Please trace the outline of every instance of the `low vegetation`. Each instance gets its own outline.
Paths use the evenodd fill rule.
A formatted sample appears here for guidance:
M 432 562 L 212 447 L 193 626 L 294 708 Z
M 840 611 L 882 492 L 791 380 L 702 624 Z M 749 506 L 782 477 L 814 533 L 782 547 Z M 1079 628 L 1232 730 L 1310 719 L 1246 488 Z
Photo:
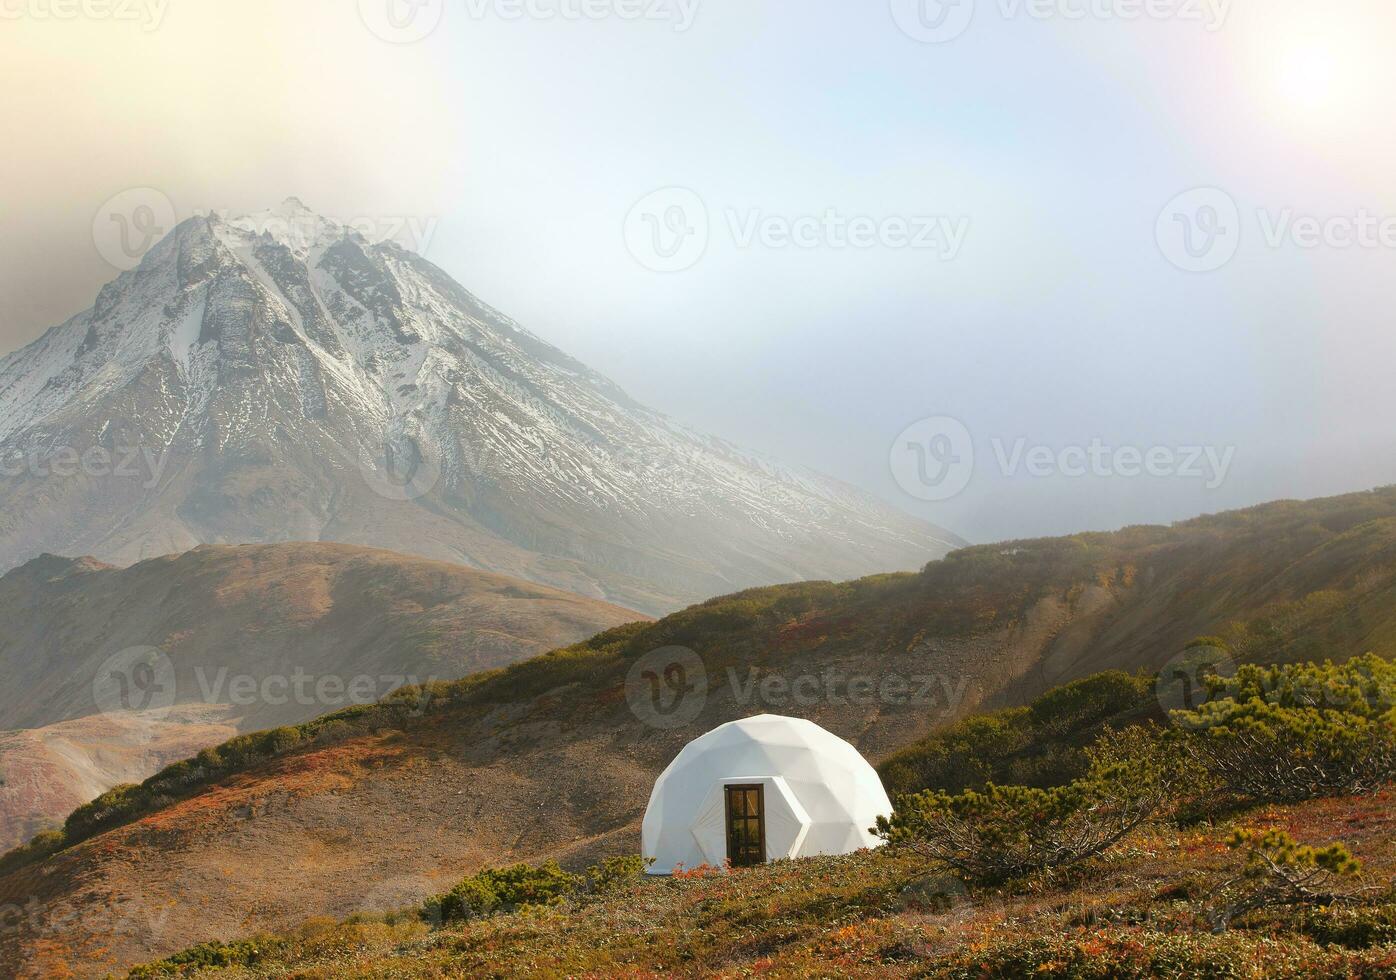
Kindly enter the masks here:
M 616 859 L 575 874 L 554 864 L 486 869 L 418 909 L 340 923 L 314 922 L 294 933 L 227 944 L 206 944 L 135 971 L 133 977 L 361 977 L 681 975 L 1137 978 L 1388 977 L 1396 974 L 1396 770 L 1378 765 L 1353 782 L 1310 778 L 1302 792 L 1208 761 L 1257 704 L 1283 712 L 1321 712 L 1302 742 L 1255 743 L 1270 757 L 1305 759 L 1323 773 L 1347 759 L 1356 718 L 1378 731 L 1391 725 L 1391 663 L 1365 656 L 1341 668 L 1328 663 L 1242 670 L 1211 687 L 1211 701 L 1167 730 L 1151 723 L 1109 725 L 1144 715 L 1152 679 L 1109 674 L 1062 687 L 1027 708 L 966 720 L 899 755 L 902 772 L 933 773 L 958 753 L 985 783 L 975 788 L 933 786 L 902 794 L 879 829 L 890 846 L 851 855 L 649 879 L 638 857 Z M 1039 732 L 1038 754 L 1058 751 L 1070 776 L 1054 786 L 1007 785 L 990 779 L 1025 757 L 1024 731 Z M 1195 797 L 1221 792 L 1242 802 L 1208 824 L 1178 822 Z
M 1152 677 L 1111 671 L 1078 680 L 1052 690 L 1025 706 L 974 715 L 939 730 L 881 763 L 878 774 L 892 797 L 932 788 L 953 793 L 984 788 L 991 783 L 1038 787 L 1060 786 L 1084 774 L 1090 763 L 1085 749 L 1108 727 L 1159 716 Z
M 1110 733 L 1086 752 L 1091 763 L 1085 776 L 1049 789 L 989 784 L 984 791 L 968 790 L 955 796 L 937 789 L 899 798 L 892 816 L 878 818 L 877 833 L 894 846 L 903 847 L 945 865 L 975 884 L 996 884 L 1036 872 L 1068 867 L 1101 855 L 1158 814 L 1173 796 L 1178 777 L 1153 730 L 1137 727 L 1126 732 Z
M 536 866 L 518 864 L 504 868 L 488 868 L 464 879 L 448 893 L 429 899 L 420 910 L 421 919 L 435 925 L 479 918 L 520 909 L 559 906 L 613 893 L 640 878 L 646 866 L 639 855 L 609 858 L 577 875 L 564 871 L 555 861 Z
M 1228 932 L 1214 933 L 1208 914 L 1215 885 L 1239 874 L 1246 856 L 1227 847 L 1224 828 L 1200 835 L 1160 827 L 1095 864 L 1089 874 L 1045 886 L 1033 879 L 1000 886 L 958 886 L 910 852 L 889 849 L 696 876 L 626 879 L 608 892 L 584 899 L 532 904 L 432 927 L 416 914 L 399 912 L 335 923 L 321 919 L 287 934 L 226 943 L 208 943 L 133 971 L 132 977 L 262 978 L 292 976 L 306 980 L 335 978 L 481 976 L 752 976 L 1145 978 L 1388 977 L 1396 966 L 1396 905 L 1389 894 L 1351 905 L 1310 904 L 1272 916 L 1266 908 L 1241 917 Z M 1322 834 L 1348 821 L 1354 810 L 1344 802 L 1317 813 L 1306 803 L 1272 813 L 1277 820 L 1309 822 Z M 1396 858 L 1389 822 L 1363 836 L 1371 877 L 1394 870 Z
M 1250 802 L 1303 800 L 1320 796 L 1367 792 L 1396 777 L 1396 663 L 1368 654 L 1337 666 L 1331 662 L 1270 666 L 1242 665 L 1232 677 L 1213 675 L 1207 678 L 1209 700 L 1195 711 L 1177 711 L 1173 717 L 1187 736 L 1177 740 L 1187 761 L 1230 794 Z

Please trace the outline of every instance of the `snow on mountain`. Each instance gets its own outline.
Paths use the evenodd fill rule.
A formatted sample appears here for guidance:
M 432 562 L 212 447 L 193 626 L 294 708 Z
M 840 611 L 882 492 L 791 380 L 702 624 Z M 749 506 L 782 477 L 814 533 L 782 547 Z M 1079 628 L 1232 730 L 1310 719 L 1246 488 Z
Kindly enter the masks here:
M 208 543 L 332 540 L 381 546 L 516 575 L 656 612 L 709 595 L 757 584 L 917 567 L 960 541 L 830 479 L 775 463 L 687 429 L 634 402 L 620 388 L 481 302 L 434 265 L 393 243 L 374 243 L 289 199 L 272 211 L 231 218 L 210 215 L 186 220 L 153 248 L 139 266 L 102 288 L 93 307 L 0 361 L 0 569 L 44 552 L 87 553 L 119 563 Z

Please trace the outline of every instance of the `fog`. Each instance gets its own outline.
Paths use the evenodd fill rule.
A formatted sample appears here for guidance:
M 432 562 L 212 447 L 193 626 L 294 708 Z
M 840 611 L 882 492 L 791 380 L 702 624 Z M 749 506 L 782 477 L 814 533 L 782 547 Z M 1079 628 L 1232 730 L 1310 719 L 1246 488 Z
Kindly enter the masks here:
M 1396 13 L 1384 0 L 1253 0 L 1140 3 L 963 0 L 936 29 L 933 4 L 805 0 L 421 0 L 257 2 L 5 0 L 0 28 L 5 231 L 0 241 L 0 353 L 15 349 L 85 307 L 114 275 L 112 200 L 166 203 L 174 219 L 210 209 L 257 210 L 296 194 L 311 208 L 414 246 L 478 295 L 682 422 L 859 485 L 975 541 L 1165 521 L 1282 497 L 1328 494 L 1396 481 L 1393 307 L 1396 303 L 1396 69 L 1385 55 Z M 167 223 L 159 206 L 135 217 Z

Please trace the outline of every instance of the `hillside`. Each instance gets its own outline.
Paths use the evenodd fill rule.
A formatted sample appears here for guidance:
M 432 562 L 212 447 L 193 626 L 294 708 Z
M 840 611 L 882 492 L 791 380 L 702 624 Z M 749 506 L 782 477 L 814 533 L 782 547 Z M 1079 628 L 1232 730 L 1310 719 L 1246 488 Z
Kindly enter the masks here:
M 395 686 L 456 678 L 509 663 L 642 616 L 637 613 L 552 589 L 463 567 L 346 545 L 287 544 L 236 547 L 210 546 L 121 569 L 87 559 L 41 557 L 0 578 L 0 669 L 8 681 L 0 690 L 0 843 L 12 847 L 118 782 L 140 781 L 162 767 L 240 732 L 298 722 L 353 703 L 376 700 Z
M 703 866 L 644 881 L 639 856 L 616 857 L 572 876 L 555 865 L 519 865 L 468 876 L 451 893 L 414 906 L 354 915 L 341 924 L 321 918 L 280 934 L 201 944 L 133 971 L 133 978 L 541 976 L 899 976 L 964 978 L 1046 976 L 1077 980 L 1159 977 L 1385 977 L 1396 965 L 1396 817 L 1391 780 L 1396 777 L 1396 727 L 1362 749 L 1385 753 L 1377 783 L 1358 787 L 1347 762 L 1331 766 L 1353 725 L 1391 711 L 1396 664 L 1366 655 L 1345 668 L 1306 663 L 1293 673 L 1238 671 L 1234 688 L 1212 691 L 1222 712 L 1254 711 L 1249 687 L 1264 679 L 1270 704 L 1298 721 L 1318 699 L 1331 709 L 1295 756 L 1278 741 L 1264 744 L 1300 766 L 1310 762 L 1337 780 L 1331 793 L 1308 782 L 1295 802 L 1277 805 L 1272 795 L 1295 783 L 1243 780 L 1263 795 L 1220 803 L 1237 786 L 1190 751 L 1184 725 L 1148 725 L 1117 736 L 1132 715 L 1161 715 L 1153 677 L 1108 671 L 1052 689 L 1026 707 L 970 716 L 910 750 L 934 755 L 932 744 L 952 742 L 964 752 L 960 769 L 979 770 L 1002 784 L 1002 722 L 1026 714 L 1035 728 L 1029 748 L 1041 758 L 1063 759 L 1083 739 L 1108 748 L 1103 769 L 1088 753 L 1043 781 L 1044 793 L 1025 803 L 972 778 L 975 836 L 947 830 L 948 807 L 927 830 L 881 850 L 725 871 Z M 1152 798 L 1143 818 L 1101 851 L 1077 852 L 1068 865 L 1043 866 L 1105 826 L 1114 801 Z M 1025 870 L 1005 878 L 973 871 L 1022 847 L 1041 848 Z M 1341 875 L 1306 870 L 1297 843 L 1310 842 L 1328 854 Z M 1263 832 L 1275 864 L 1260 861 L 1237 834 Z M 936 797 L 929 794 L 897 804 L 903 818 Z M 933 840 L 950 848 L 939 861 L 914 846 Z M 1053 797 L 1045 787 L 1070 784 L 1087 798 Z M 948 786 L 960 771 L 912 787 Z M 1362 684 L 1367 697 L 1347 700 L 1351 682 Z M 1085 820 L 1063 821 L 1062 802 Z M 1125 778 L 1106 775 L 1123 763 Z
M 618 976 L 904 977 L 955 980 L 1106 980 L 1207 977 L 1234 980 L 1309 980 L 1320 976 L 1379 980 L 1396 972 L 1396 897 L 1388 887 L 1396 867 L 1396 793 L 1263 808 L 1208 828 L 1158 828 L 1082 873 L 997 889 L 966 888 L 914 858 L 873 852 L 779 863 L 725 874 L 641 880 L 575 907 L 533 909 L 433 931 L 410 913 L 362 918 L 345 924 L 320 919 L 285 934 L 189 950 L 169 964 L 153 964 L 134 975 L 142 980 L 165 977 L 229 980 L 291 976 L 305 980 L 471 976 L 552 978 Z M 1378 890 L 1364 909 L 1323 908 L 1263 914 L 1226 934 L 1214 935 L 1198 918 L 1208 887 L 1234 873 L 1237 862 L 1223 842 L 1234 827 L 1276 826 L 1309 840 L 1343 840 L 1366 864 L 1364 875 Z
M 348 702 L 348 682 L 357 675 L 372 677 L 379 697 L 396 674 L 412 683 L 451 679 L 507 664 L 643 616 L 626 609 L 474 569 L 348 545 L 297 544 L 204 547 L 118 569 L 89 559 L 38 558 L 0 578 L 0 617 L 8 626 L 0 641 L 0 669 L 9 682 L 0 689 L 0 729 L 34 728 L 96 713 L 108 706 L 93 699 L 100 666 L 124 650 L 154 646 L 169 660 L 174 690 L 160 693 L 171 704 L 221 703 L 229 696 L 241 699 L 242 731 L 300 722 Z M 302 694 L 275 684 L 263 698 L 264 678 L 290 676 L 298 669 L 306 675 Z M 343 679 L 346 690 L 316 687 L 325 675 Z M 241 674 L 256 680 L 245 692 L 231 681 Z
M 767 710 L 811 718 L 879 761 L 972 710 L 1022 702 L 1058 683 L 1113 667 L 1156 671 L 1199 634 L 1224 635 L 1241 660 L 1287 661 L 1344 651 L 1396 654 L 1396 489 L 1325 500 L 1281 503 L 1181 524 L 965 549 L 912 574 L 762 589 L 705 603 L 651 624 L 622 627 L 552 654 L 432 690 L 426 716 L 414 717 L 413 700 L 333 715 L 261 746 L 195 762 L 82 816 L 70 845 L 47 859 L 12 868 L 0 881 L 0 902 L 33 903 L 37 913 L 0 938 L 0 964 L 32 977 L 66 969 L 82 977 L 168 953 L 201 939 L 228 939 L 322 915 L 336 916 L 415 902 L 479 866 L 554 857 L 570 863 L 633 850 L 652 779 L 684 742 L 722 721 Z M 626 688 L 627 675 L 639 657 L 674 645 L 694 650 L 706 674 L 687 725 L 669 728 L 645 724 L 644 686 Z M 810 699 L 773 698 L 780 685 L 749 687 L 754 678 L 832 678 L 833 692 Z M 849 699 L 848 676 L 870 676 L 881 695 Z M 914 678 L 931 699 L 913 698 L 881 681 Z

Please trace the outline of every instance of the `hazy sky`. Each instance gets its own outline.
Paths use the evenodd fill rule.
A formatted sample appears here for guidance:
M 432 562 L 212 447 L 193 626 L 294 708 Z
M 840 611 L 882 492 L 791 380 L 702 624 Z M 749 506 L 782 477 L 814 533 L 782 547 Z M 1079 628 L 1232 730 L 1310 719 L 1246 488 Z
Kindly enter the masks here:
M 112 211 L 134 202 L 167 201 L 180 219 L 200 209 L 260 210 L 293 193 L 320 212 L 397 234 L 486 300 L 683 422 L 846 479 L 977 541 L 1169 520 L 1284 496 L 1313 496 L 1396 481 L 1396 336 L 1390 312 L 1396 305 L 1396 4 L 1380 0 L 1000 0 L 650 0 L 0 0 L 0 114 L 5 235 L 0 238 L 0 352 L 89 306 L 111 268 Z

